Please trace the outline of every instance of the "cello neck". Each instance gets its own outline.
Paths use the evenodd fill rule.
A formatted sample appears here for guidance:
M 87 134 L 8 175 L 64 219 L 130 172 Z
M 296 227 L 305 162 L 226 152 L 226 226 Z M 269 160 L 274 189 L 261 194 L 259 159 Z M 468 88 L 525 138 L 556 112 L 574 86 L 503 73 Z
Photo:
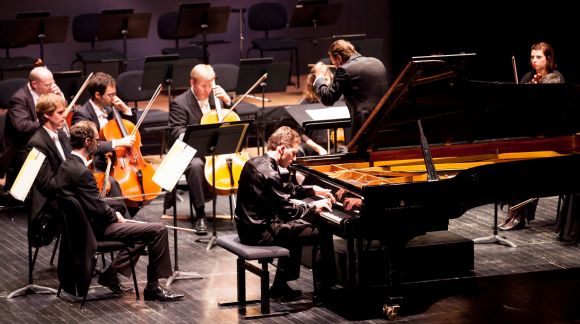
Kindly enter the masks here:
M 113 107 L 113 112 L 114 118 L 118 126 L 123 137 L 129 136 L 128 135 L 128 133 L 123 123 L 120 113 Z
M 222 109 L 220 99 L 216 96 L 215 95 L 214 90 L 216 86 L 215 79 L 212 82 L 212 92 L 214 100 L 215 107 L 218 118 L 218 122 L 222 122 L 224 117 L 222 115 Z

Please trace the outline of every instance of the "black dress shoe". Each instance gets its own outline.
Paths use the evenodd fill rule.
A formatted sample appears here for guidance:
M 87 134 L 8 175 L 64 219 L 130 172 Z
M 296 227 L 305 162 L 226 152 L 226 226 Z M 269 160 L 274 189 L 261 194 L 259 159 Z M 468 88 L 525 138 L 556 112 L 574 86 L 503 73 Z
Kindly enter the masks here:
M 204 235 L 207 234 L 207 226 L 206 222 L 205 217 L 200 217 L 196 220 L 195 229 L 195 233 L 200 235 Z
M 270 298 L 275 299 L 280 299 L 280 301 L 286 302 L 298 300 L 302 295 L 302 291 L 300 290 L 295 290 L 291 288 L 286 284 L 287 285 L 281 286 L 275 286 L 273 285 L 270 289 L 269 294 Z
M 156 288 L 158 289 L 151 290 L 145 289 L 144 292 L 144 299 L 147 301 L 152 301 L 156 300 L 161 301 L 173 301 L 178 300 L 184 297 L 184 295 L 182 294 L 178 294 L 169 290 L 165 289 L 161 287 Z
M 117 294 L 123 294 L 127 292 L 129 292 L 133 290 L 133 288 L 123 286 L 118 280 L 110 280 L 106 278 L 106 276 L 101 275 L 98 280 L 98 283 L 103 286 L 106 287 L 114 293 Z

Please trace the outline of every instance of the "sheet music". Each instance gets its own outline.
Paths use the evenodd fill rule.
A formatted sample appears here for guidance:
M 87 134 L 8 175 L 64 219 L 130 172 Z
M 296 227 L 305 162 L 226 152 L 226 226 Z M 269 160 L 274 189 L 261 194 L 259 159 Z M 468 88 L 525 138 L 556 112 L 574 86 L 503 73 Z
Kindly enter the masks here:
M 178 139 L 175 142 L 153 175 L 152 180 L 163 188 L 169 191 L 172 191 L 174 187 L 189 164 L 195 155 L 197 150 Z
M 28 155 L 13 184 L 9 191 L 12 196 L 16 199 L 20 201 L 24 201 L 25 200 L 38 173 L 42 164 L 46 157 L 44 154 L 35 148 L 33 148 Z
M 345 119 L 350 119 L 350 114 L 348 108 L 345 106 L 338 106 L 336 107 L 331 107 L 319 109 L 310 109 L 305 111 L 311 119 L 317 121 L 322 120 Z

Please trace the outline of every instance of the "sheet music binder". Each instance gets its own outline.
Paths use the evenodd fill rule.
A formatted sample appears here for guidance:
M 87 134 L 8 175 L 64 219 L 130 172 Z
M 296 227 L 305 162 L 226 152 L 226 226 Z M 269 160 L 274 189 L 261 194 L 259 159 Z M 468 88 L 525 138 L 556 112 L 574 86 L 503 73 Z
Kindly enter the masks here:
M 323 129 L 332 129 L 350 127 L 351 125 L 351 118 L 347 107 L 344 102 L 339 102 L 330 107 L 325 106 L 319 103 L 310 104 L 285 106 L 286 111 L 300 126 L 306 130 Z M 313 111 L 320 111 L 322 114 L 314 114 Z M 330 118 L 330 116 L 338 116 L 338 118 Z M 336 110 L 340 108 L 340 113 Z M 343 114 L 348 114 L 348 118 L 347 116 Z M 320 116 L 317 119 L 316 116 Z
M 29 153 L 14 182 L 9 192 L 14 198 L 20 201 L 24 201 L 26 198 L 34 182 L 42 164 L 46 157 L 44 154 L 35 148 L 33 148 Z
M 181 176 L 195 155 L 197 150 L 186 144 L 182 141 L 177 139 L 153 175 L 152 180 L 166 190 L 171 192 L 179 180 Z

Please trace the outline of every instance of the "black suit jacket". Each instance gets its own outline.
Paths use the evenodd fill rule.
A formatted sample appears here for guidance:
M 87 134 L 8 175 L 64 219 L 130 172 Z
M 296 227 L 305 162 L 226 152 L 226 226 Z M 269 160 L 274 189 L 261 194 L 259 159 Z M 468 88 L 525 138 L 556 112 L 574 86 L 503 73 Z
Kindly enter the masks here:
M 343 96 L 350 111 L 352 120 L 352 125 L 350 131 L 345 134 L 348 140 L 356 133 L 365 121 L 376 104 L 377 104 L 388 89 L 388 83 L 386 69 L 382 62 L 376 58 L 366 57 L 356 54 L 351 57 L 346 63 L 337 68 L 335 75 L 331 84 L 327 85 L 322 78 L 317 79 L 314 85 L 318 96 L 323 104 L 328 106 L 332 105 Z
M 188 90 L 179 95 L 171 102 L 169 111 L 168 124 L 170 130 L 171 144 L 183 133 L 184 133 L 188 125 L 199 125 L 203 115 L 200 107 L 190 87 Z M 209 96 L 210 109 L 215 109 L 215 104 L 213 92 Z
M 117 221 L 117 217 L 114 210 L 99 198 L 99 191 L 93 174 L 84 164 L 81 158 L 75 155 L 71 155 L 71 157 L 62 163 L 58 170 L 55 180 L 57 187 L 63 195 L 71 196 L 75 196 L 81 204 L 97 238 L 101 237 L 104 230 L 107 226 Z
M 56 190 L 55 176 L 60 166 L 64 161 L 51 137 L 42 126 L 33 135 L 28 143 L 26 148 L 29 153 L 34 147 L 46 156 L 46 157 L 35 180 L 34 185 L 31 189 L 30 210 L 31 220 L 40 216 L 40 213 L 44 211 L 49 213 L 53 212 L 47 204 L 47 201 L 53 203 Z M 70 158 L 71 151 L 69 138 L 62 130 L 58 130 L 59 140 L 63 149 L 66 158 Z
M 27 84 L 14 93 L 10 100 L 10 105 L 7 113 L 4 132 L 4 137 L 2 143 L 2 154 L 0 160 L 0 176 L 11 166 L 15 169 L 19 169 L 25 159 L 26 150 L 26 146 L 29 140 L 40 125 L 37 118 L 34 101 Z M 18 170 L 13 171 L 18 173 Z

